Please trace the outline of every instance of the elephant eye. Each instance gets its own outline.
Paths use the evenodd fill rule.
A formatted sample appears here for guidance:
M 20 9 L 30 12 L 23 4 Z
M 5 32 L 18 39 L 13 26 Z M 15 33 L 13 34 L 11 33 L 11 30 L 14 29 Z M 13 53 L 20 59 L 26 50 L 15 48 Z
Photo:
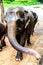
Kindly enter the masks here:
M 19 18 L 24 18 L 24 12 L 20 11 L 18 11 L 15 13 L 21 17 Z
M 22 13 L 21 15 L 20 13 L 20 18 L 24 18 L 24 13 Z

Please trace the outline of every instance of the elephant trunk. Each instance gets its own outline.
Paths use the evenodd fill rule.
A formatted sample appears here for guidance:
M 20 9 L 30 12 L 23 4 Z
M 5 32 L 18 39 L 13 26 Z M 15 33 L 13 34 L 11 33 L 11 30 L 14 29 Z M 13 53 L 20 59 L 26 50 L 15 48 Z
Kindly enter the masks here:
M 8 38 L 10 42 L 10 43 L 13 47 L 14 48 L 19 51 L 22 52 L 29 54 L 30 54 L 36 57 L 36 59 L 41 59 L 41 58 L 40 54 L 35 51 L 35 50 L 27 48 L 25 48 L 18 44 L 17 40 L 16 40 L 15 36 L 14 32 L 15 34 L 14 30 L 16 30 L 16 28 L 14 28 L 14 21 L 13 24 L 11 22 L 10 25 L 8 23 Z

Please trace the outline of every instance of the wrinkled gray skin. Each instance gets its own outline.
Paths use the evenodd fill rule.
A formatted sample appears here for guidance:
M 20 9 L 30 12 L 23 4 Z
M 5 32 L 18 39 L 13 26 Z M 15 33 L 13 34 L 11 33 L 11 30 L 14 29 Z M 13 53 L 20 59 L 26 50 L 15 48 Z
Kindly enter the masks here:
M 16 24 L 16 20 L 20 18 L 16 15 L 16 13 L 19 9 L 19 11 L 23 11 L 24 13 L 24 8 L 20 7 L 15 7 L 17 8 L 12 8 L 8 9 L 5 17 L 5 21 L 9 22 L 8 23 L 8 38 L 10 42 L 11 45 L 17 50 L 25 53 L 30 54 L 36 57 L 36 59 L 41 59 L 41 58 L 40 54 L 35 51 L 35 50 L 27 48 L 25 48 L 18 44 L 18 43 L 15 37 L 16 35 L 16 26 L 13 24 Z

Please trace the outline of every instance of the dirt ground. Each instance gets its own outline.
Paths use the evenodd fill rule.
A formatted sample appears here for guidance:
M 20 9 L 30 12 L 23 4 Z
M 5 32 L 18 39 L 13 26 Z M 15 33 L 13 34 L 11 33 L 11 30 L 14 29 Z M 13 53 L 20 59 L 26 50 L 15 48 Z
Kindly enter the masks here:
M 3 48 L 3 51 L 0 51 L 0 65 L 39 65 L 39 60 L 37 60 L 34 56 L 24 53 L 23 54 L 23 60 L 21 61 L 16 61 L 15 58 L 17 51 L 11 46 L 7 37 L 6 36 L 5 42 L 6 40 L 6 47 Z M 34 49 L 35 50 L 40 54 L 43 54 L 43 50 L 42 52 L 43 48 L 43 35 L 39 34 L 35 34 L 32 36 L 31 36 L 30 40 L 31 38 L 31 44 L 33 45 L 29 46 L 25 45 L 25 47 Z M 40 23 L 40 25 L 41 25 L 41 24 Z M 36 25 L 36 27 L 37 27 L 37 26 Z
M 27 65 L 25 64 L 30 65 L 38 65 L 39 61 L 40 60 L 36 60 L 36 58 L 34 56 L 23 53 L 23 60 L 21 61 L 16 61 L 15 58 L 17 52 L 10 44 L 7 37 L 6 36 L 5 42 L 6 40 L 6 44 L 7 46 L 3 49 L 4 50 L 0 52 L 0 65 Z M 33 45 L 29 46 L 29 48 L 33 48 L 34 49 L 41 54 L 41 51 L 39 51 L 42 47 L 43 49 L 43 43 L 42 45 L 43 40 L 43 36 L 37 35 L 33 35 L 35 36 L 31 36 L 31 40 L 32 44 Z M 27 45 L 25 46 L 28 47 Z M 37 40 L 37 41 L 36 42 L 36 40 Z M 40 45 L 40 43 L 41 43 L 41 44 Z

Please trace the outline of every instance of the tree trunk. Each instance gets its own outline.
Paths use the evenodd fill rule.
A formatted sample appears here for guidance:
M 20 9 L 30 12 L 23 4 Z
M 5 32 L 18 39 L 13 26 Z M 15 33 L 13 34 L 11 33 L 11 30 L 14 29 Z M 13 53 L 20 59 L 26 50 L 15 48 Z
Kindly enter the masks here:
M 4 9 L 3 2 L 4 1 L 0 0 L 0 4 L 1 14 L 1 22 L 4 22 Z

